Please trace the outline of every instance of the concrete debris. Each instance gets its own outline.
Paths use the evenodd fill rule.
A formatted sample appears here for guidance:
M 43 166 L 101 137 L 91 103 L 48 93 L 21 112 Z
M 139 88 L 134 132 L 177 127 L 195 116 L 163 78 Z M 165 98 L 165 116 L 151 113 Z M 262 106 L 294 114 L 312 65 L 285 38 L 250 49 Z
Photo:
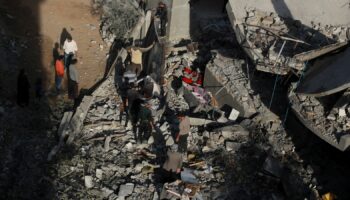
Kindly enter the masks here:
M 124 40 L 125 35 L 127 34 L 129 30 L 133 28 L 136 24 L 139 18 L 142 14 L 140 10 L 135 7 L 132 1 L 122 0 L 110 1 L 94 0 L 92 6 L 95 12 L 98 12 L 102 14 L 101 24 L 100 28 L 100 32 L 103 39 L 110 47 L 115 40 Z
M 350 113 L 347 113 L 347 108 L 349 100 L 349 92 L 347 89 L 343 94 L 338 100 L 333 107 L 328 106 L 334 101 L 331 97 L 324 98 L 322 103 L 318 98 L 306 96 L 296 94 L 292 92 L 289 96 L 292 106 L 294 112 L 300 117 L 301 121 L 305 124 L 316 134 L 329 143 L 341 150 L 345 150 L 349 146 L 341 146 L 340 141 L 344 134 L 350 131 L 350 127 L 345 125 L 350 119 Z
M 85 183 L 85 187 L 89 189 L 94 187 L 93 178 L 92 176 L 86 176 L 84 177 Z
M 134 189 L 134 184 L 132 183 L 128 183 L 124 185 L 122 185 L 120 186 L 118 196 L 120 197 L 124 197 L 128 196 L 132 194 Z
M 247 15 L 243 23 L 238 26 L 236 30 L 237 38 L 242 37 L 246 38 L 246 45 L 245 50 L 257 66 L 257 69 L 263 71 L 272 73 L 285 75 L 291 71 L 291 69 L 302 70 L 304 66 L 303 62 L 310 60 L 335 50 L 345 45 L 349 39 L 346 35 L 349 28 L 342 26 L 336 26 L 330 25 L 322 26 L 319 24 L 312 24 L 312 27 L 306 26 L 299 21 L 288 18 L 282 18 L 275 13 L 266 12 L 255 9 L 247 9 Z
M 310 187 L 310 183 L 318 186 L 315 176 L 316 171 L 314 166 L 305 167 L 304 162 L 295 151 L 295 146 L 285 130 L 279 117 L 266 108 L 260 95 L 256 93 L 252 85 L 251 70 L 253 66 L 239 56 L 239 50 L 234 49 L 233 31 L 227 19 L 201 19 L 198 26 L 204 35 L 195 46 L 190 40 L 187 51 L 174 45 L 175 41 L 164 44 L 165 48 L 171 49 L 172 53 L 166 53 L 166 66 L 163 85 L 157 85 L 157 96 L 146 100 L 152 107 L 152 115 L 155 121 L 151 136 L 141 143 L 137 143 L 132 128 L 123 126 L 125 119 L 119 122 L 121 100 L 115 89 L 113 73 L 93 94 L 94 98 L 88 109 L 82 130 L 72 144 L 77 148 L 70 160 L 56 166 L 57 174 L 63 174 L 62 178 L 55 180 L 55 186 L 60 193 L 69 194 L 74 198 L 139 199 L 156 199 L 164 197 L 168 199 L 229 199 L 233 197 L 240 199 L 304 199 L 317 192 L 319 187 Z M 323 37 L 310 35 L 311 30 L 298 23 L 292 31 L 289 23 L 295 23 L 271 14 L 249 11 L 245 27 L 248 40 L 261 57 L 258 61 L 269 66 L 269 61 L 276 61 L 281 43 L 280 38 L 267 29 L 278 28 L 286 31 L 290 34 L 301 31 L 303 38 L 293 39 L 297 40 L 296 53 L 315 49 L 305 43 L 318 41 L 320 46 L 326 45 Z M 295 95 L 290 97 L 292 105 L 300 105 L 300 113 L 318 122 L 319 126 L 323 126 L 326 119 L 325 110 L 316 98 Z M 169 149 L 181 152 L 182 168 L 177 181 L 161 181 L 163 177 L 158 168 L 162 168 Z M 181 142 L 175 137 L 179 131 L 178 113 L 183 113 L 190 118 L 190 130 Z M 327 115 L 335 121 L 346 120 L 348 116 L 348 105 L 343 105 L 332 115 Z M 294 45 L 288 44 L 282 58 L 278 62 L 288 67 L 289 58 L 293 57 Z M 331 42 L 336 44 L 344 29 L 332 29 L 332 34 L 339 33 L 339 38 L 333 37 Z M 102 35 L 107 35 L 107 28 L 102 24 Z M 85 185 L 79 180 L 84 172 Z M 110 39 L 118 36 L 105 36 Z M 332 127 L 336 130 L 344 127 Z

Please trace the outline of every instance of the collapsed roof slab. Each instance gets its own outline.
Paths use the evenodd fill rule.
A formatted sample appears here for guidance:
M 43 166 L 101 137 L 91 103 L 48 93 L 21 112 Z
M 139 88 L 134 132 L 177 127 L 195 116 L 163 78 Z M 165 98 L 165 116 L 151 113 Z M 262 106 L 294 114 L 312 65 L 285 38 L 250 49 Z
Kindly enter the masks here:
M 296 91 L 298 94 L 302 94 L 310 96 L 320 97 L 336 93 L 345 89 L 350 88 L 350 48 L 348 48 L 343 52 L 339 53 L 335 55 L 328 56 L 324 58 L 317 60 L 313 66 L 310 66 L 310 68 L 305 75 L 298 88 Z
M 302 70 L 305 61 L 316 58 L 333 50 L 346 43 L 349 38 L 350 16 L 350 9 L 348 0 L 337 0 L 333 1 L 325 0 L 310 0 L 306 1 L 296 0 L 275 0 L 269 1 L 247 0 L 230 0 L 226 6 L 227 12 L 238 41 L 248 55 L 256 65 L 258 70 L 276 74 L 285 75 L 289 73 L 291 69 Z
M 227 5 L 228 13 L 233 13 L 236 20 L 243 19 L 246 17 L 246 8 L 257 8 L 260 10 L 268 12 L 273 12 L 277 13 L 280 17 L 290 18 L 301 21 L 304 25 L 311 26 L 312 23 L 320 23 L 325 25 L 344 26 L 350 26 L 350 10 L 349 6 L 350 4 L 349 0 L 273 0 L 269 1 L 255 0 L 229 0 L 229 4 Z

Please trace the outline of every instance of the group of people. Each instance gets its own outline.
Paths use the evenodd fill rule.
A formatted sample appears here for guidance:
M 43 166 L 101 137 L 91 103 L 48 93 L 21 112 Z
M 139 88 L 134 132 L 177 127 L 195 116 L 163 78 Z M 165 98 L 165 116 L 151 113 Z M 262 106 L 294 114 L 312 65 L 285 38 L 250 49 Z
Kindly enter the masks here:
M 156 124 L 152 112 L 152 105 L 150 100 L 154 98 L 160 98 L 161 101 L 164 93 L 161 87 L 156 83 L 152 77 L 145 75 L 144 69 L 142 63 L 142 54 L 152 49 L 155 43 L 153 43 L 147 47 L 141 47 L 143 43 L 139 40 L 135 40 L 133 46 L 128 48 L 128 56 L 124 62 L 119 58 L 119 64 L 117 72 L 121 81 L 116 81 L 118 92 L 121 98 L 119 122 L 122 123 L 125 117 L 125 125 L 132 129 L 136 143 L 143 143 L 147 142 L 154 132 Z M 182 112 L 178 112 L 177 117 L 178 125 L 173 136 L 174 140 L 174 144 L 168 149 L 165 161 L 160 171 L 161 182 L 165 183 L 174 181 L 180 179 L 183 159 L 187 156 L 187 141 L 190 131 L 190 121 L 188 116 Z
M 62 56 L 59 52 L 57 56 L 53 56 L 55 57 L 55 84 L 57 93 L 59 94 L 61 90 L 62 85 L 62 81 L 64 77 L 65 72 L 67 72 L 68 84 L 68 97 L 71 99 L 75 99 L 77 98 L 79 94 L 78 85 L 78 73 L 76 67 L 77 62 L 78 62 L 77 58 L 77 54 L 78 48 L 76 42 L 73 40 L 71 35 L 69 34 L 63 44 L 62 49 L 64 53 Z

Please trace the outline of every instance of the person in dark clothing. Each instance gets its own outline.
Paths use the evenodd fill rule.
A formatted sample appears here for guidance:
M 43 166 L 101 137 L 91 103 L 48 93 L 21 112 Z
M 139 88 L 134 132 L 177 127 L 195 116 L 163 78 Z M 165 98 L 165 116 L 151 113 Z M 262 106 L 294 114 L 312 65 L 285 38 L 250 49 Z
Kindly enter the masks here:
M 137 90 L 133 87 L 127 91 L 127 102 L 126 104 L 128 108 L 128 117 L 126 120 L 126 124 L 128 123 L 129 117 L 131 122 L 135 140 L 137 140 L 137 125 L 136 127 L 138 120 L 138 112 L 140 111 L 141 105 L 143 102 L 143 100 L 139 98 L 140 96 Z
M 121 97 L 122 101 L 122 102 L 119 108 L 120 108 L 120 116 L 119 120 L 121 124 L 122 120 L 122 118 L 124 111 L 126 116 L 126 121 L 125 126 L 127 126 L 128 120 L 128 116 L 127 99 L 127 93 L 129 89 L 131 89 L 129 82 L 129 80 L 126 76 L 124 83 L 123 81 L 119 88 L 119 93 Z
M 76 68 L 76 65 L 78 61 L 77 59 L 72 59 L 72 60 L 69 67 L 68 72 L 68 97 L 76 101 L 79 95 L 79 87 L 78 85 L 79 81 L 78 76 L 79 78 L 78 72 Z
M 146 0 L 139 0 L 139 8 L 143 10 L 145 13 L 146 9 Z
M 29 104 L 29 99 L 30 95 L 29 94 L 30 84 L 27 77 L 26 73 L 24 69 L 21 69 L 17 80 L 17 103 L 18 105 L 23 107 L 24 106 L 28 106 Z
M 160 36 L 165 36 L 166 34 L 166 26 L 168 19 L 168 15 L 166 6 L 163 2 L 159 2 L 159 3 L 155 16 L 159 17 L 161 26 L 160 27 Z
M 142 105 L 140 110 L 138 114 L 139 126 L 138 134 L 138 138 L 140 141 L 141 144 L 144 140 L 148 140 L 151 135 L 154 124 L 153 118 L 152 115 L 149 104 L 145 104 L 147 105 Z

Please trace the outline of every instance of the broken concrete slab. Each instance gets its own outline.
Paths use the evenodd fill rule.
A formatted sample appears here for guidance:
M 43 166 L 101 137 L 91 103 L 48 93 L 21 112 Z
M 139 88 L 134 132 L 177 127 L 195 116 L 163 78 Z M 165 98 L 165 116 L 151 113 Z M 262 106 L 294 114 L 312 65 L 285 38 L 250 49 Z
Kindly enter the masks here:
M 216 122 L 215 121 L 207 119 L 199 118 L 190 117 L 189 120 L 190 118 L 190 125 L 193 126 L 201 126 L 206 125 L 212 123 Z
M 94 187 L 93 177 L 91 176 L 86 176 L 84 177 L 85 183 L 85 187 L 89 189 Z
M 230 141 L 226 141 L 225 143 L 225 147 L 227 151 L 237 151 L 241 148 L 242 144 L 243 143 L 234 142 Z
M 118 194 L 119 197 L 124 197 L 128 196 L 132 194 L 134 189 L 134 184 L 132 183 L 127 183 L 125 184 L 120 186 Z
M 243 48 L 248 55 L 257 66 L 257 69 L 266 72 L 282 75 L 288 74 L 292 69 L 303 70 L 305 59 L 313 59 L 336 49 L 345 44 L 329 46 L 338 42 L 345 42 L 350 39 L 346 37 L 347 28 L 350 22 L 346 17 L 342 17 L 337 16 L 337 11 L 342 12 L 346 12 L 344 8 L 337 7 L 325 0 L 317 4 L 316 8 L 309 1 L 305 7 L 293 1 L 274 1 L 266 3 L 262 3 L 255 0 L 241 1 L 243 0 L 230 0 L 226 8 L 238 41 L 242 44 Z M 309 14 L 316 10 L 328 10 L 321 16 L 326 19 L 319 22 L 319 16 L 313 16 Z M 288 41 L 285 48 L 281 51 L 281 46 L 284 41 Z M 338 29 L 329 28 L 329 25 L 338 26 Z M 326 17 L 335 15 L 335 19 L 330 19 Z M 330 23 L 325 23 L 325 21 L 333 21 Z M 333 37 L 333 34 L 337 34 L 337 37 Z M 289 23 L 294 20 L 295 23 Z M 293 47 L 297 42 L 298 45 Z M 330 12 L 329 7 L 332 8 Z
M 263 11 L 270 12 L 277 12 L 280 16 L 297 20 L 299 20 L 304 24 L 311 26 L 318 23 L 334 25 L 339 25 L 350 26 L 350 14 L 347 6 L 338 6 L 341 5 L 347 5 L 349 2 L 346 0 L 339 0 L 335 3 L 327 0 L 310 0 L 306 2 L 302 0 L 294 0 L 274 1 L 264 2 L 257 0 L 229 0 L 227 7 L 226 7 L 229 14 L 234 14 L 235 19 L 238 20 L 243 19 L 246 15 L 245 8 L 255 8 Z
M 344 51 L 340 53 L 334 55 L 330 55 L 325 57 L 321 59 L 316 60 L 314 65 L 309 67 L 309 69 L 300 83 L 296 91 L 299 94 L 301 94 L 318 97 L 329 95 L 346 89 L 350 87 L 350 76 L 347 76 L 350 72 L 348 65 L 350 61 L 350 47 Z

